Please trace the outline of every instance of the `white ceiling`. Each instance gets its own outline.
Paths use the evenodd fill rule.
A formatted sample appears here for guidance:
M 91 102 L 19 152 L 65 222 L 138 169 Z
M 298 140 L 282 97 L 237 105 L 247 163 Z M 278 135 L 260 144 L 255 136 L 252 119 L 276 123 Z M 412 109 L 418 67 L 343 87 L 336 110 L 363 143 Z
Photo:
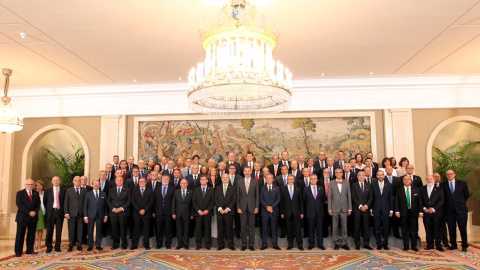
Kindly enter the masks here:
M 185 80 L 191 67 L 204 58 L 199 31 L 200 21 L 213 22 L 217 8 L 208 5 L 199 0 L 103 0 L 99 1 L 85 0 L 0 0 L 0 68 L 12 68 L 11 88 L 32 88 L 66 86 L 81 86 L 131 84 L 137 79 L 137 84 L 148 84 L 178 82 L 180 77 Z M 273 56 L 290 68 L 295 79 L 318 78 L 324 72 L 325 78 L 338 77 L 348 77 L 474 74 L 480 73 L 480 1 L 466 0 L 459 1 L 445 0 L 278 0 L 274 3 L 258 8 L 260 14 L 264 13 L 272 24 L 277 23 L 280 36 Z M 27 32 L 27 37 L 22 39 L 19 32 Z

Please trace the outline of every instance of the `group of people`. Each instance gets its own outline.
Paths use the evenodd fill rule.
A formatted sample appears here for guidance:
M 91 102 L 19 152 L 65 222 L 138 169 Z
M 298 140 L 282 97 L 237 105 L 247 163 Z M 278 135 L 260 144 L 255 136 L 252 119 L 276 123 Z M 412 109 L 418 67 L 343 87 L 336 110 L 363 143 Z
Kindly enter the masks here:
M 241 250 L 255 250 L 255 227 L 261 227 L 261 250 L 267 249 L 270 237 L 272 249 L 280 250 L 277 237 L 287 238 L 288 250 L 294 248 L 294 238 L 298 249 L 303 250 L 303 238 L 308 238 L 308 249 L 318 248 L 325 251 L 323 240 L 331 233 L 335 251 L 341 248 L 348 250 L 347 237 L 352 235 L 356 249 L 370 249 L 370 227 L 372 226 L 378 249 L 389 250 L 388 238 L 392 230 L 395 237 L 403 239 L 403 250 L 418 250 L 418 217 L 423 218 L 426 234 L 427 249 L 443 250 L 442 243 L 451 250 L 457 249 L 456 233 L 458 226 L 462 240 L 462 250 L 467 252 L 468 187 L 464 181 L 455 179 L 455 171 L 449 170 L 446 174 L 447 181 L 442 182 L 439 173 L 426 176 L 426 186 L 420 177 L 414 174 L 414 168 L 404 156 L 397 168 L 395 158 L 384 158 L 380 166 L 373 161 L 373 153 L 367 153 L 365 157 L 359 153 L 347 161 L 344 151 L 338 151 L 337 160 L 320 151 L 317 158 L 300 156 L 290 161 L 289 153 L 285 151 L 272 157 L 270 165 L 263 167 L 249 151 L 241 165 L 234 153 L 228 153 L 228 161 L 217 163 L 212 158 L 204 165 L 200 164 L 199 157 L 181 158 L 176 162 L 163 156 L 158 164 L 152 159 L 134 164 L 133 156 L 121 161 L 117 155 L 99 174 L 99 179 L 87 186 L 87 176 L 75 176 L 72 187 L 65 188 L 58 177 L 52 177 L 52 187 L 43 191 L 44 182 L 26 179 L 24 189 L 17 192 L 16 201 L 18 209 L 16 218 L 17 226 L 15 253 L 18 258 L 22 255 L 26 232 L 26 254 L 37 254 L 34 248 L 35 232 L 47 229 L 45 243 L 48 253 L 60 250 L 63 222 L 68 221 L 69 253 L 75 247 L 83 251 L 82 244 L 88 245 L 87 251 L 102 250 L 102 238 L 112 231 L 112 249 L 128 249 L 127 235 L 130 231 L 131 241 L 130 249 L 137 249 L 142 235 L 144 249 L 150 249 L 150 238 L 155 236 L 156 248 L 171 248 L 172 237 L 177 236 L 177 249 L 189 249 L 189 238 L 195 237 L 195 249 L 212 249 L 212 238 L 217 237 L 218 251 L 227 248 L 235 251 L 234 236 L 241 239 Z M 55 230 L 55 247 L 52 241 Z M 36 239 L 42 239 L 41 233 Z

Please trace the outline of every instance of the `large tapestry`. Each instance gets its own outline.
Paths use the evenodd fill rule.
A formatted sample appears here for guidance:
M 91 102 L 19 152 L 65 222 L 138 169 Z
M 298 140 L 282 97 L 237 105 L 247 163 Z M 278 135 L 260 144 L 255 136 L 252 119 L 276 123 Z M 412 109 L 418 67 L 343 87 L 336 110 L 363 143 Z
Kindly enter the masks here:
M 345 151 L 347 157 L 352 157 L 359 152 L 363 154 L 372 150 L 371 124 L 369 115 L 359 117 L 331 117 L 252 119 L 232 120 L 204 120 L 138 121 L 138 157 L 145 160 L 151 157 L 158 161 L 162 155 L 175 160 L 181 157 L 191 157 L 199 154 L 202 163 L 212 157 L 216 162 L 225 161 L 228 152 L 234 152 L 240 162 L 248 151 L 253 152 L 257 160 L 263 164 L 269 164 L 272 156 L 286 150 L 292 159 L 300 155 L 316 157 L 317 151 L 324 150 L 326 154 L 335 156 L 339 150 Z

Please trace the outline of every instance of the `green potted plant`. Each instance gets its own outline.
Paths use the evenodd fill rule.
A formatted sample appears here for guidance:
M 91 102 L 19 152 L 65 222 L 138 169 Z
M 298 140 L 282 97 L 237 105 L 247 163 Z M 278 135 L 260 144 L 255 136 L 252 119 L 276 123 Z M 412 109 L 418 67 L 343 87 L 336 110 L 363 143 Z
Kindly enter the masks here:
M 73 154 L 69 153 L 63 153 L 58 149 L 50 145 L 44 146 L 43 145 L 42 150 L 47 154 L 46 163 L 48 164 L 53 168 L 54 174 L 60 178 L 62 185 L 66 186 L 67 188 L 73 186 L 73 178 L 76 176 L 84 176 L 85 156 L 82 145 L 74 146 L 72 143 Z M 45 178 L 51 179 L 54 175 Z

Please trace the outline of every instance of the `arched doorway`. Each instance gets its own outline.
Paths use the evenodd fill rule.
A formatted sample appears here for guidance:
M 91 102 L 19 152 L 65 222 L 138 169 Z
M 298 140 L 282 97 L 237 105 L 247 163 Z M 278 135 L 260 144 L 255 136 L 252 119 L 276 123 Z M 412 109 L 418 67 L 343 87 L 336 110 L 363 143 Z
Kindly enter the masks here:
M 90 154 L 88 146 L 84 138 L 79 132 L 72 128 L 68 126 L 60 124 L 56 124 L 47 126 L 39 130 L 32 135 L 25 146 L 22 157 L 22 164 L 21 179 L 32 178 L 33 161 L 35 150 L 38 150 L 37 146 L 40 141 L 50 134 L 54 134 L 53 131 L 62 131 L 54 135 L 62 135 L 69 136 L 77 140 L 83 146 L 83 150 L 85 154 L 85 168 L 84 166 L 85 175 L 89 175 L 90 163 Z M 22 183 L 19 183 L 19 189 L 21 189 Z

